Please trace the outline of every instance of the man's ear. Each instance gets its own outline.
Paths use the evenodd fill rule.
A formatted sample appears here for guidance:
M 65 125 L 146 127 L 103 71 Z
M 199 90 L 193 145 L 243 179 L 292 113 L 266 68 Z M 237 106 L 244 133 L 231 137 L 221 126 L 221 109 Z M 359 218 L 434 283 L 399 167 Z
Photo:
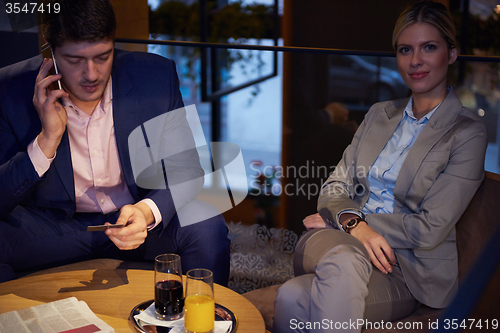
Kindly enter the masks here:
M 449 49 L 449 60 L 448 64 L 450 65 L 454 63 L 456 61 L 458 54 L 457 48 L 456 47 L 452 47 L 454 48 Z

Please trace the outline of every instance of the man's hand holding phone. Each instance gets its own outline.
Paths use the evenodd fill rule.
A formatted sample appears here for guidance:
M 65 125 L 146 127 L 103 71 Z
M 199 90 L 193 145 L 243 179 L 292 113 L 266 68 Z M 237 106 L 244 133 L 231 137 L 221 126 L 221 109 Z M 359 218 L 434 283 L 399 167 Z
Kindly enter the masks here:
M 60 99 L 64 100 L 70 97 L 64 90 L 60 89 L 50 90 L 49 86 L 53 83 L 62 78 L 62 74 L 48 75 L 49 71 L 53 66 L 53 59 L 44 59 L 36 80 L 33 102 L 41 121 L 42 126 L 42 130 L 38 137 L 38 145 L 47 158 L 51 158 L 54 156 L 66 127 L 67 121 L 67 116 L 66 111 L 58 100 Z

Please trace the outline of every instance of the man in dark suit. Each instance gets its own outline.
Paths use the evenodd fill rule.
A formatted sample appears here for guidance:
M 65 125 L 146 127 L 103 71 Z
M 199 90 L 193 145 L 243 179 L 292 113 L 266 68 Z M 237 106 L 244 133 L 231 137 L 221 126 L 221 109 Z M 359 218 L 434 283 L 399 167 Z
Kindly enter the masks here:
M 187 226 L 180 225 L 177 213 L 180 209 L 188 211 L 202 185 L 203 174 L 183 107 L 175 65 L 171 60 L 145 53 L 119 51 L 114 49 L 115 18 L 111 4 L 106 0 L 62 0 L 59 14 L 44 12 L 42 29 L 44 38 L 51 46 L 59 75 L 48 75 L 55 62 L 38 56 L 0 70 L 0 282 L 15 278 L 16 271 L 58 265 L 74 261 L 98 257 L 151 261 L 160 253 L 177 253 L 181 255 L 183 271 L 200 266 L 213 270 L 215 283 L 226 284 L 229 276 L 229 244 L 227 228 L 221 215 Z M 157 161 L 164 172 L 176 175 L 176 181 L 189 183 L 180 199 L 173 197 L 166 179 L 153 190 L 139 186 L 131 157 L 138 155 L 131 148 L 130 134 L 137 128 L 142 128 L 148 150 L 153 143 L 146 138 L 149 133 L 144 124 L 153 119 L 163 120 L 160 136 L 163 145 L 175 152 L 168 158 Z M 105 224 L 126 224 L 125 227 L 96 232 L 86 232 L 87 226 Z M 61 81 L 62 89 L 50 90 L 48 85 Z

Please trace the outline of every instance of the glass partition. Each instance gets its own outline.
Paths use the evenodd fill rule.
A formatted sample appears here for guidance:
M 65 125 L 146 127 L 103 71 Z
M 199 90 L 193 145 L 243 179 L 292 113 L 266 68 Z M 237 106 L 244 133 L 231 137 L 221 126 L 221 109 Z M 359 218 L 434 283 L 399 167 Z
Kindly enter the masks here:
M 393 54 L 369 55 L 328 50 L 320 53 L 305 49 L 297 50 L 279 46 L 277 75 L 257 84 L 235 91 L 220 98 L 221 117 L 218 125 L 222 134 L 219 141 L 236 143 L 241 149 L 246 169 L 246 183 L 249 188 L 232 188 L 233 191 L 250 191 L 247 201 L 252 201 L 251 220 L 274 225 L 280 213 L 278 207 L 282 204 L 295 216 L 293 224 L 297 226 L 304 216 L 314 212 L 319 187 L 333 169 L 370 106 L 375 102 L 409 96 L 410 92 L 400 77 Z M 453 66 L 450 75 L 454 90 L 464 104 L 483 119 L 488 129 L 488 147 L 485 169 L 496 173 L 500 171 L 500 156 L 498 146 L 499 119 L 498 58 L 463 58 Z M 212 103 L 202 101 L 200 91 L 200 46 L 179 46 L 150 44 L 149 51 L 175 60 L 180 79 L 181 91 L 186 105 L 195 104 L 201 121 L 206 142 L 214 141 L 211 132 L 214 125 L 211 112 Z M 220 87 L 230 88 L 273 71 L 273 51 L 261 50 L 257 44 L 253 51 L 217 47 L 220 56 L 238 52 L 255 54 L 250 60 L 234 61 L 222 70 Z M 284 91 L 288 81 L 293 83 L 292 91 L 300 91 L 299 96 L 291 96 Z M 320 145 L 319 133 L 329 129 L 331 133 L 327 135 L 328 144 Z M 284 68 L 284 62 L 294 63 L 297 57 L 304 68 Z M 226 186 L 224 182 L 213 183 L 210 174 L 205 181 L 211 186 Z M 346 111 L 328 110 L 332 103 Z M 283 105 L 291 100 L 299 102 L 285 109 Z
M 335 166 L 370 106 L 376 102 L 410 96 L 410 92 L 400 77 L 392 51 L 386 51 L 395 18 L 405 5 L 405 1 L 394 1 L 382 18 L 364 14 L 376 9 L 371 1 L 360 7 L 350 3 L 324 2 L 325 10 L 312 3 L 295 0 L 208 0 L 158 1 L 149 0 L 151 40 L 147 50 L 175 60 L 180 79 L 181 91 L 186 105 L 195 105 L 201 122 L 206 142 L 220 141 L 236 143 L 241 149 L 246 169 L 246 181 L 232 191 L 249 191 L 247 209 L 235 207 L 226 219 L 292 227 L 300 231 L 304 216 L 314 213 L 319 187 Z M 460 45 L 465 54 L 450 71 L 450 81 L 463 104 L 483 119 L 488 129 L 488 147 L 485 169 L 500 174 L 499 129 L 499 57 L 495 57 L 498 39 L 483 29 L 490 29 L 500 13 L 494 6 L 480 15 L 477 11 L 478 1 L 471 0 L 468 8 L 460 1 L 450 0 L 449 7 L 456 19 Z M 348 29 L 371 20 L 377 20 L 377 29 Z M 206 186 L 225 187 L 225 183 L 207 175 Z M 326 11 L 334 14 L 335 20 L 327 19 Z M 359 42 L 348 50 L 353 41 Z M 474 38 L 487 35 L 492 38 Z

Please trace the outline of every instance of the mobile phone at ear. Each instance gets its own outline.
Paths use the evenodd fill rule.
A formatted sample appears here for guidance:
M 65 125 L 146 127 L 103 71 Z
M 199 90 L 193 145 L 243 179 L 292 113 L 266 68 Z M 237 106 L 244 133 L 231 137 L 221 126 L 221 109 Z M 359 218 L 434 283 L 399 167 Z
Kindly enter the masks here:
M 54 75 L 59 74 L 57 67 L 56 60 L 54 56 L 53 51 L 49 43 L 44 43 L 41 47 L 41 52 L 44 58 L 51 59 L 53 60 L 53 65 L 51 69 L 49 71 L 49 75 Z M 49 89 L 54 90 L 59 89 L 63 90 L 60 80 L 56 80 L 58 81 L 52 83 L 49 87 Z

